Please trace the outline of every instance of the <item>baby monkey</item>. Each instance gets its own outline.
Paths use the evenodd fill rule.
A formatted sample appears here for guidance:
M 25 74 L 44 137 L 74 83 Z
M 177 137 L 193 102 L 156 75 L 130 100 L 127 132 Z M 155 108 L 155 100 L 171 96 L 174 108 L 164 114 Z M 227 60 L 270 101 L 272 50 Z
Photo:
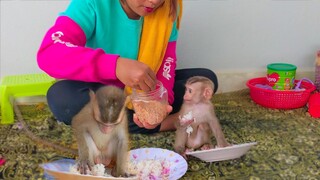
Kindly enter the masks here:
M 205 77 L 201 76 L 195 76 L 188 79 L 185 85 L 185 93 L 183 99 L 183 104 L 179 113 L 179 120 L 175 123 L 176 129 L 175 141 L 174 146 L 174 150 L 181 155 L 186 158 L 186 151 L 192 151 L 198 149 L 204 150 L 214 148 L 211 138 L 214 134 L 217 143 L 217 147 L 225 147 L 230 145 L 226 140 L 220 125 L 218 119 L 215 114 L 213 103 L 211 101 L 213 94 L 214 86 L 213 82 L 209 79 Z
M 91 89 L 89 93 L 90 97 L 90 102 L 72 119 L 72 125 L 78 145 L 78 151 L 79 155 L 78 160 L 78 169 L 81 174 L 87 174 L 95 164 L 104 164 L 106 167 L 113 160 L 116 164 L 112 171 L 112 175 L 117 177 L 122 176 L 122 177 L 126 176 L 125 172 L 127 163 L 128 143 L 129 143 L 127 119 L 126 111 L 125 107 L 129 100 L 126 97 L 122 89 L 114 86 L 103 86 L 94 93 Z

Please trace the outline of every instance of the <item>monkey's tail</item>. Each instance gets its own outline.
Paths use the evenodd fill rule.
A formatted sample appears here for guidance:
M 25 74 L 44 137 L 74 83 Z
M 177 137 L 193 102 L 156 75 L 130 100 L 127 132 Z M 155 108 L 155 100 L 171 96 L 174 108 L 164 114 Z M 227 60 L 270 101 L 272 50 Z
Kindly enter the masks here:
M 73 154 L 74 155 L 78 155 L 78 151 L 77 150 L 65 147 L 64 147 L 61 145 L 60 145 L 50 142 L 47 140 L 42 139 L 34 134 L 28 127 L 28 126 L 25 122 L 23 118 L 22 114 L 15 100 L 13 100 L 13 105 L 14 111 L 20 124 L 21 124 L 22 128 L 25 132 L 28 137 L 32 140 L 36 142 L 40 143 L 46 146 L 51 147 L 59 151 L 60 151 Z

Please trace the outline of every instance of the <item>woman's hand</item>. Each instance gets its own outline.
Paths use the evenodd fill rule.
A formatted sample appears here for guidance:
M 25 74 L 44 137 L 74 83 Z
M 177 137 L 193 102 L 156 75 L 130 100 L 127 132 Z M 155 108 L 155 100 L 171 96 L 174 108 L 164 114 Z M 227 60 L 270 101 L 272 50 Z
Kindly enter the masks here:
M 126 85 L 133 88 L 145 91 L 149 91 L 154 89 L 156 85 L 156 76 L 154 72 L 145 64 L 131 59 L 119 57 L 117 61 L 116 70 L 116 75 L 119 80 Z
M 137 118 L 136 114 L 133 114 L 133 120 L 140 128 L 153 129 L 156 127 L 160 124 L 161 124 L 161 123 L 153 125 L 148 124 L 150 123 L 144 122 L 139 121 L 138 116 Z M 171 105 L 167 105 L 167 114 L 168 114 L 172 111 L 172 107 Z

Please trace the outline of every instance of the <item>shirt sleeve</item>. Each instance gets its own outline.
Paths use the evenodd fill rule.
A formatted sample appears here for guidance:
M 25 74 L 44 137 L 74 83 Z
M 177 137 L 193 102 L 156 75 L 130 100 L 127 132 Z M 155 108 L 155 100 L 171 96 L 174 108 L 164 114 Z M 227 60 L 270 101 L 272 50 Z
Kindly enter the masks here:
M 63 79 L 77 80 L 91 82 L 109 83 L 111 81 L 117 81 L 115 73 L 117 58 L 118 60 L 119 55 L 113 54 L 107 54 L 101 49 L 94 49 L 85 47 L 86 41 L 86 36 L 82 28 L 73 20 L 66 16 L 60 16 L 52 27 L 48 31 L 45 36 L 37 53 L 37 59 L 38 65 L 41 69 L 54 78 Z
M 96 25 L 97 15 L 96 16 L 97 8 L 95 3 L 94 2 L 96 1 L 88 0 L 71 0 L 69 5 L 65 11 L 61 13 L 60 12 L 60 16 L 66 16 L 73 20 L 77 25 L 79 25 L 82 30 L 85 34 L 87 39 L 89 39 L 93 33 Z
M 169 104 L 172 104 L 174 100 L 174 94 L 173 89 L 175 76 L 176 62 L 177 58 L 176 57 L 176 41 L 172 41 L 174 42 L 169 42 L 167 47 L 165 55 L 159 70 L 158 69 L 157 75 L 157 79 L 161 81 L 168 92 L 168 100 Z

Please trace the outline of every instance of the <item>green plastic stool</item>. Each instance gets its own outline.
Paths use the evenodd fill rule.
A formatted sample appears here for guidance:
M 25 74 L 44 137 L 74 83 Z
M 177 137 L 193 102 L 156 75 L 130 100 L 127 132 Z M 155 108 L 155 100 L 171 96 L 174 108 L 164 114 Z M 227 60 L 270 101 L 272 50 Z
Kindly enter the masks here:
M 31 96 L 41 96 L 41 95 L 45 96 L 49 88 L 55 81 L 55 79 L 43 73 L 40 74 L 28 74 L 8 76 L 3 77 L 1 81 L 0 88 L 1 113 L 2 117 L 0 123 L 3 124 L 10 124 L 14 123 L 14 115 L 13 106 L 11 102 L 11 98 Z

